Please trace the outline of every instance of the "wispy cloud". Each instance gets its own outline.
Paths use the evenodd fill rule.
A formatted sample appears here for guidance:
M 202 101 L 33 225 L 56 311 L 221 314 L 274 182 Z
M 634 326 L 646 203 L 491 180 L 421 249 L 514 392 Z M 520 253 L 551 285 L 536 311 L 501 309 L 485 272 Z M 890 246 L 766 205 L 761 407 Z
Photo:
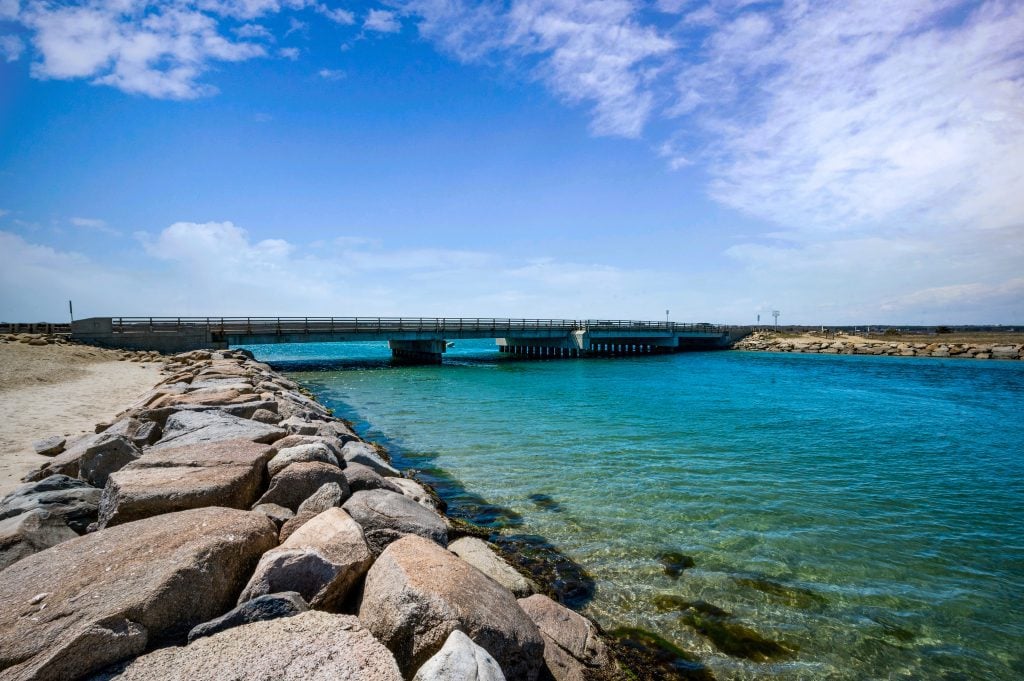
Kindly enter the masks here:
M 9 63 L 14 62 L 19 60 L 25 48 L 23 41 L 17 35 L 2 35 L 0 38 L 0 59 Z
M 294 61 L 298 59 L 300 55 L 300 49 L 293 47 L 284 47 L 286 48 L 281 48 L 278 52 L 279 55 L 284 58 L 289 60 Z
M 121 232 L 110 227 L 104 220 L 93 218 L 72 217 L 69 221 L 72 225 L 79 228 L 101 232 L 113 236 L 120 236 Z
M 371 9 L 366 16 L 363 26 L 364 30 L 383 33 L 398 33 L 401 29 L 401 24 L 396 13 L 391 11 L 376 9 Z
M 334 81 L 344 79 L 346 74 L 343 70 L 338 70 L 323 68 L 317 72 L 319 77 L 325 80 Z
M 333 8 L 321 3 L 314 6 L 317 12 L 337 24 L 344 25 L 353 25 L 355 22 L 355 16 L 351 11 L 341 8 Z
M 475 3 L 464 0 L 408 0 L 394 4 L 418 18 L 420 32 L 462 61 L 485 61 L 496 55 L 545 83 L 554 93 L 570 104 L 586 104 L 592 106 L 592 129 L 596 134 L 638 137 L 654 113 L 660 94 L 654 87 L 678 47 L 674 40 L 653 26 L 643 24 L 638 17 L 643 5 L 633 0 L 604 0 L 600 2 L 581 2 L 573 0 L 514 0 L 505 9 L 493 3 Z

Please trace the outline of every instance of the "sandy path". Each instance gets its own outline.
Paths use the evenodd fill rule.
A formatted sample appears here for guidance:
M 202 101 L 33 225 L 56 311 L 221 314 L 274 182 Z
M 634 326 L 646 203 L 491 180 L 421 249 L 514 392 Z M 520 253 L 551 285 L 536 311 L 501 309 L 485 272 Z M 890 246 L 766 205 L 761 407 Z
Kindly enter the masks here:
M 131 404 L 160 380 L 159 365 L 111 360 L 116 355 L 107 351 L 96 351 L 96 355 L 88 354 L 89 349 L 77 347 L 30 347 L 19 344 L 2 344 L 0 348 L 0 364 L 5 365 L 8 380 L 14 375 L 19 379 L 0 382 L 0 497 L 20 483 L 21 476 L 48 460 L 34 453 L 32 442 L 52 435 L 75 436 L 93 431 L 95 423 L 108 420 Z

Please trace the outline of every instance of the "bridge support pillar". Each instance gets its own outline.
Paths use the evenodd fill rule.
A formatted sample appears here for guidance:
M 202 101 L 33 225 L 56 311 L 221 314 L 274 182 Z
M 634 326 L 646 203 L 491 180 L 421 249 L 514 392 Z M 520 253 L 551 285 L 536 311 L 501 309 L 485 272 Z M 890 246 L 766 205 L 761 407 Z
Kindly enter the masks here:
M 447 344 L 445 340 L 388 340 L 392 355 L 392 361 L 395 363 L 409 365 L 442 364 L 442 356 L 446 349 Z

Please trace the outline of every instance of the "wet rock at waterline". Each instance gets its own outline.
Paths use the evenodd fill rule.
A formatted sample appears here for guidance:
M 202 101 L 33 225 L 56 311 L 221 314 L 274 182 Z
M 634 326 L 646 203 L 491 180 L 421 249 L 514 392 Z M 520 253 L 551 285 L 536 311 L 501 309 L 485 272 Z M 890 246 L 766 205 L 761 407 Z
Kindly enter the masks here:
M 378 554 L 390 543 L 406 535 L 416 535 L 427 539 L 443 546 L 447 546 L 447 530 L 445 524 L 439 515 L 403 495 L 385 490 L 369 490 L 355 493 L 342 507 L 362 526 L 368 542 L 374 552 Z

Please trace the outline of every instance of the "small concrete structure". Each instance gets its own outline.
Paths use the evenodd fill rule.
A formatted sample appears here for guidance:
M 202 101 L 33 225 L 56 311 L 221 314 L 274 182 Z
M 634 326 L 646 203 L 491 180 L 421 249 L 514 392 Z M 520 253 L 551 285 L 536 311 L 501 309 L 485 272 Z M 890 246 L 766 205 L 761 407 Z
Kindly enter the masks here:
M 106 347 L 177 352 L 199 349 L 223 349 L 232 345 L 369 341 L 387 341 L 396 363 L 415 364 L 440 363 L 449 341 L 459 339 L 495 338 L 501 352 L 525 358 L 559 358 L 670 353 L 689 350 L 725 349 L 750 333 L 750 328 L 668 322 L 604 320 L 535 320 L 472 318 L 85 318 L 72 323 L 72 339 Z

